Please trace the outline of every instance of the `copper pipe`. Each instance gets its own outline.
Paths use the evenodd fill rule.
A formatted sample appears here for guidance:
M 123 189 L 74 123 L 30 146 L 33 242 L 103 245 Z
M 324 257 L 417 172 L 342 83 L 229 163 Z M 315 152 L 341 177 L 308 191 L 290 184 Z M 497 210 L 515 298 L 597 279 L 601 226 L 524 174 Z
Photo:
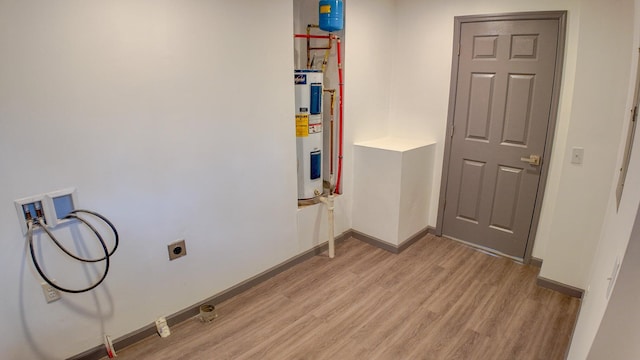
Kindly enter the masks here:
M 336 89 L 324 89 L 324 92 L 327 92 L 331 94 L 330 107 L 330 175 L 333 176 L 334 172 L 334 117 L 335 97 Z
M 310 39 L 311 41 L 310 35 L 311 37 L 310 33 L 312 25 L 308 24 L 306 29 L 306 33 L 307 37 L 306 40 L 306 52 L 307 66 L 306 64 L 307 69 L 311 69 L 311 46 Z
M 308 48 L 311 50 L 328 50 L 332 49 L 332 46 L 328 46 L 326 47 L 314 47 Z
M 330 48 L 325 50 L 325 55 L 323 59 L 322 66 L 322 72 L 324 73 L 326 70 L 326 66 L 327 66 L 330 53 L 331 49 Z M 331 46 L 331 41 L 333 40 L 329 40 Z
M 327 50 L 327 52 L 332 48 L 332 44 L 333 36 L 329 35 L 327 36 L 323 35 L 317 36 L 319 35 L 311 35 L 311 28 L 319 28 L 319 25 L 315 24 L 308 24 L 306 30 L 306 39 L 307 45 L 306 49 L 307 57 L 307 69 L 312 69 L 311 55 L 311 51 L 318 50 Z M 311 38 L 318 39 L 325 38 L 329 40 L 328 45 L 324 47 L 311 47 Z M 323 67 L 322 71 L 324 72 L 327 62 L 328 54 L 325 54 L 323 61 Z

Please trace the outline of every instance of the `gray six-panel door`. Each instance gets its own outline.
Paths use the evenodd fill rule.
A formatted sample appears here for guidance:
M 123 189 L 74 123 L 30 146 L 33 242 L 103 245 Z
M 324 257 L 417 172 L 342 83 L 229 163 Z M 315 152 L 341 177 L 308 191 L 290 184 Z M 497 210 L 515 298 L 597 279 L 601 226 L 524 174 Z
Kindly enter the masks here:
M 471 22 L 461 23 L 457 80 L 453 121 L 442 230 L 443 235 L 492 249 L 517 258 L 524 258 L 540 179 L 542 158 L 551 114 L 559 30 L 559 20 L 522 20 Z

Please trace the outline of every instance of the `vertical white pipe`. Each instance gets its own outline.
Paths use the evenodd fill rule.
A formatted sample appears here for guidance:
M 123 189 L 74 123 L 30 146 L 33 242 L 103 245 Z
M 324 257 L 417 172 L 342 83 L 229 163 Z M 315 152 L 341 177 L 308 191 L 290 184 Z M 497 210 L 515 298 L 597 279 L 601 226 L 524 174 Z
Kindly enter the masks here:
M 321 196 L 320 201 L 327 205 L 328 215 L 328 221 L 329 233 L 328 246 L 329 258 L 335 258 L 335 248 L 334 225 L 334 201 L 335 195 L 331 194 L 325 198 Z

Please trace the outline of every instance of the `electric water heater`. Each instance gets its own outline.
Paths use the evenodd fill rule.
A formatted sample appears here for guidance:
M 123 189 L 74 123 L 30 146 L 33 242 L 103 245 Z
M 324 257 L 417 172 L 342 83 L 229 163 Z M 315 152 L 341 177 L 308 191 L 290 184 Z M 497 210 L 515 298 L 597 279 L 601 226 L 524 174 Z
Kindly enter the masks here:
M 309 199 L 321 195 L 323 191 L 322 165 L 323 129 L 322 119 L 323 73 L 319 70 L 295 70 L 295 113 L 297 160 L 298 190 L 298 199 Z

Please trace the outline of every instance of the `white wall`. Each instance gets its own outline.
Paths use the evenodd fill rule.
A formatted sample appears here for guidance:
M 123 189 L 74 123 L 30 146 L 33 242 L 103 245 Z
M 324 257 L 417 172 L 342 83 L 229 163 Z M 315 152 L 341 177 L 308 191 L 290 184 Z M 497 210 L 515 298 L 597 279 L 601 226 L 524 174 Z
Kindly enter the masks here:
M 605 298 L 616 259 L 624 259 L 622 266 L 626 273 L 633 272 L 636 267 L 637 260 L 633 256 L 633 244 L 629 243 L 633 228 L 639 225 L 635 219 L 640 201 L 640 189 L 637 185 L 640 181 L 640 136 L 636 135 L 625 187 L 619 208 L 616 208 L 615 187 L 617 180 L 617 174 L 610 189 L 604 222 L 595 253 L 587 282 L 587 291 L 585 295 L 576 327 L 568 359 L 585 359 L 597 332 L 606 309 L 610 302 Z M 633 13 L 635 21 L 632 32 L 633 36 L 633 44 L 625 53 L 633 59 L 631 63 L 629 79 L 635 79 L 637 75 L 638 45 L 640 41 L 640 1 L 636 0 Z M 635 288 L 630 280 L 624 281 L 630 275 L 625 275 L 615 285 L 613 294 L 623 301 L 628 293 L 634 294 Z M 624 139 L 630 119 L 627 112 L 623 128 L 619 136 L 618 157 L 616 163 L 616 170 L 621 166 L 625 143 Z M 630 81 L 626 98 L 626 108 L 630 110 L 633 105 L 634 82 Z M 620 308 L 630 319 L 634 319 L 639 313 L 632 307 Z M 622 323 L 616 326 L 621 330 L 633 334 L 637 333 L 627 329 L 628 323 Z M 617 350 L 625 351 L 632 349 L 634 345 L 629 343 Z M 608 329 L 615 327 L 615 323 L 609 323 Z M 617 311 L 614 307 L 609 311 Z M 632 241 L 637 241 L 635 236 Z
M 346 50 L 346 65 L 348 69 L 345 79 L 345 117 L 349 119 L 350 127 L 347 132 L 346 147 L 353 153 L 353 143 L 383 137 L 388 134 L 389 102 L 391 98 L 391 89 L 392 53 L 385 44 L 392 44 L 395 38 L 396 22 L 394 0 L 349 0 L 346 4 L 347 23 L 345 26 L 349 44 Z
M 345 4 L 345 37 L 349 40 L 345 50 L 345 90 L 344 107 L 345 114 L 344 165 L 346 170 L 343 176 L 343 182 L 345 210 L 351 227 L 352 195 L 354 191 L 353 173 L 354 143 L 383 137 L 387 135 L 392 58 L 391 53 L 381 44 L 392 41 L 396 25 L 394 0 L 347 0 Z
M 593 360 L 610 359 L 640 359 L 640 344 L 637 340 L 637 335 L 640 331 L 640 313 L 637 309 L 640 296 L 640 284 L 637 280 L 637 275 L 640 271 L 640 212 L 638 212 L 634 224 L 622 267 L 605 313 L 590 351 L 588 358 Z
M 0 193 L 0 237 L 4 242 L 4 251 L 0 252 L 2 300 L 0 332 L 0 351 L 3 359 L 65 358 L 102 343 L 103 331 L 115 338 L 204 299 L 299 253 L 296 227 L 295 140 L 292 124 L 293 112 L 292 1 L 115 1 L 68 2 L 25 1 L 0 3 L 0 167 L 2 174 Z M 70 186 L 78 187 L 80 206 L 101 211 L 117 225 L 123 241 L 112 261 L 112 270 L 105 284 L 90 294 L 64 295 L 64 300 L 47 305 L 27 254 L 12 200 Z M 165 245 L 179 238 L 187 239 L 188 256 L 169 263 Z M 60 283 L 71 280 L 72 274 L 52 274 Z
M 633 28 L 633 0 L 601 1 L 594 0 L 581 2 L 580 29 L 572 108 L 565 149 L 558 153 L 563 164 L 558 174 L 550 174 L 559 180 L 556 198 L 545 198 L 545 202 L 554 203 L 553 217 L 544 217 L 545 223 L 539 226 L 549 226 L 548 237 L 535 239 L 546 246 L 546 252 L 536 252 L 544 261 L 540 276 L 584 289 L 588 286 L 587 279 L 591 263 L 603 226 L 611 189 L 615 187 L 618 153 L 623 125 L 627 119 L 626 103 L 630 80 Z M 570 163 L 571 148 L 575 146 L 585 148 L 584 165 L 575 165 Z

